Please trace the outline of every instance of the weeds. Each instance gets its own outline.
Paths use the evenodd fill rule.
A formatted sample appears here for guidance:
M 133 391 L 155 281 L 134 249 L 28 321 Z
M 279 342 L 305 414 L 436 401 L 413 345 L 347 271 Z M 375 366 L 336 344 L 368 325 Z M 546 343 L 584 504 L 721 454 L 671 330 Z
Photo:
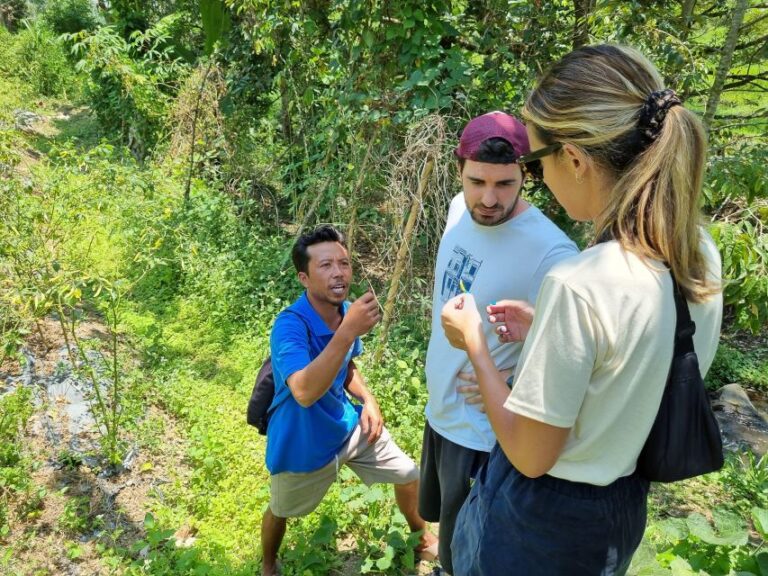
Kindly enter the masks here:
M 725 466 L 719 473 L 721 483 L 728 489 L 734 506 L 743 513 L 748 513 L 753 506 L 768 508 L 768 454 L 758 457 L 750 451 L 739 454 L 732 454 L 727 458 Z
M 67 499 L 62 512 L 57 521 L 58 526 L 61 530 L 75 534 L 80 534 L 86 531 L 89 527 L 89 507 L 90 498 L 82 496 L 75 496 Z
M 10 533 L 10 505 L 21 496 L 27 495 L 31 487 L 31 481 L 29 471 L 29 463 L 24 457 L 22 451 L 21 438 L 32 412 L 31 391 L 27 388 L 19 388 L 13 392 L 0 397 L 0 542 Z M 20 513 L 24 514 L 23 508 Z
M 674 518 L 661 521 L 648 528 L 647 536 L 648 540 L 633 562 L 630 572 L 637 575 L 667 573 L 666 569 L 671 570 L 672 574 L 689 575 L 705 573 L 711 576 L 722 576 L 730 574 L 762 574 L 768 560 L 768 552 L 764 551 L 766 534 L 761 522 L 768 518 L 768 510 L 755 507 L 752 511 L 752 521 L 758 532 L 758 543 L 750 543 L 747 523 L 739 514 L 721 509 L 713 509 L 711 522 L 703 515 L 694 513 L 685 518 Z

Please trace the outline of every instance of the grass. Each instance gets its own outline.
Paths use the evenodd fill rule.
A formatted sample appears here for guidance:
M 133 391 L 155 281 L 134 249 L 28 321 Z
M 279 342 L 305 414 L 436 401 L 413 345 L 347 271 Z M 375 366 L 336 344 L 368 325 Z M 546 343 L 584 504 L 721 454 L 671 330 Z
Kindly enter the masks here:
M 136 326 L 136 334 L 153 334 L 153 326 L 162 330 L 161 347 L 157 347 L 157 338 L 144 341 L 155 347 L 152 354 L 163 358 L 163 368 L 153 372 L 160 384 L 156 388 L 158 401 L 181 421 L 189 444 L 188 456 L 192 474 L 188 485 L 176 485 L 166 496 L 169 503 L 155 507 L 153 512 L 159 524 L 172 528 L 191 521 L 197 530 L 198 550 L 211 566 L 226 565 L 233 574 L 247 573 L 259 558 L 258 543 L 261 515 L 269 499 L 268 474 L 264 465 L 264 439 L 245 423 L 245 411 L 253 377 L 266 351 L 268 326 L 255 326 L 254 334 L 240 333 L 225 344 L 216 341 L 218 331 L 209 323 L 200 320 L 200 310 L 190 310 L 195 306 L 187 302 L 170 309 L 170 316 L 159 318 L 133 314 L 128 321 L 129 330 Z M 288 558 L 306 569 L 328 569 L 338 564 L 336 537 L 351 537 L 356 555 L 373 563 L 384 558 L 382 551 L 392 544 L 407 540 L 407 529 L 395 506 L 391 487 L 381 487 L 369 492 L 350 474 L 344 473 L 342 483 L 333 487 L 316 514 L 291 524 L 284 547 Z M 375 370 L 363 364 L 363 369 L 384 406 L 389 425 L 401 445 L 415 457 L 420 446 L 425 391 L 417 369 L 402 360 L 391 368 Z M 333 538 L 327 535 L 330 519 L 334 521 Z M 325 542 L 316 550 L 311 543 Z M 398 551 L 406 554 L 405 546 Z
M 745 387 L 757 390 L 768 391 L 768 359 L 765 355 L 765 350 L 742 351 L 724 339 L 719 346 L 712 365 L 706 379 L 707 386 L 714 389 L 727 384 L 737 383 Z

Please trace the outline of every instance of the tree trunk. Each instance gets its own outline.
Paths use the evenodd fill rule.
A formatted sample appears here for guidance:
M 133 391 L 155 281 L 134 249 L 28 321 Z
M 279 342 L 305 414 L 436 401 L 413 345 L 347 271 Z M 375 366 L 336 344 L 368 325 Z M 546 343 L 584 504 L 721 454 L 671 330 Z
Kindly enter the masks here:
M 682 0 L 681 15 L 682 24 L 681 29 L 681 39 L 686 40 L 690 32 L 696 0 Z
M 721 53 L 720 61 L 717 68 L 714 81 L 708 97 L 704 119 L 704 123 L 708 131 L 715 115 L 719 102 L 730 68 L 734 51 L 739 37 L 739 31 L 741 27 L 745 13 L 748 7 L 749 0 L 737 0 L 732 13 L 730 28 L 723 47 Z
M 291 120 L 291 112 L 290 110 L 291 96 L 289 92 L 289 88 L 286 80 L 284 74 L 281 74 L 279 81 L 279 86 L 281 102 L 280 118 L 283 135 L 290 147 L 294 142 L 294 132 Z
M 596 0 L 573 0 L 575 18 L 573 34 L 573 50 L 589 43 L 589 37 L 590 31 L 589 18 L 594 10 Z
M 357 208 L 359 192 L 365 178 L 367 168 L 371 153 L 372 148 L 375 138 L 374 134 L 371 134 L 369 141 L 362 163 L 358 169 L 358 177 L 350 195 L 350 216 L 346 236 L 348 253 L 353 258 L 355 257 L 354 246 L 355 236 L 357 224 Z
M 192 123 L 188 173 L 184 193 L 184 201 L 185 207 L 188 203 L 190 198 L 191 183 L 194 170 L 194 159 L 196 139 L 196 132 L 198 117 L 200 109 L 200 105 L 206 82 L 214 62 L 213 56 L 210 56 L 209 63 L 205 70 L 203 77 L 201 81 L 196 100 Z

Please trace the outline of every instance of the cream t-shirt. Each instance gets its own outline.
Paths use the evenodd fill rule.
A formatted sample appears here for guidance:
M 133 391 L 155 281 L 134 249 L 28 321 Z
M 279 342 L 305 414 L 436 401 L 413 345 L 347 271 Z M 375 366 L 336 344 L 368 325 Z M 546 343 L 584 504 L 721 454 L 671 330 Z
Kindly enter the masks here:
M 655 418 L 672 359 L 676 314 L 671 277 L 661 262 L 645 262 L 612 241 L 595 246 L 555 266 L 544 279 L 538 299 L 534 321 L 523 348 L 513 388 L 504 406 L 511 411 L 554 426 L 571 428 L 565 447 L 549 475 L 572 481 L 604 486 L 634 471 L 637 459 Z M 708 372 L 717 347 L 722 317 L 722 296 L 718 295 L 707 302 L 688 306 L 696 328 L 694 343 L 703 376 Z M 710 276 L 721 278 L 720 257 L 712 240 L 707 235 L 702 242 Z

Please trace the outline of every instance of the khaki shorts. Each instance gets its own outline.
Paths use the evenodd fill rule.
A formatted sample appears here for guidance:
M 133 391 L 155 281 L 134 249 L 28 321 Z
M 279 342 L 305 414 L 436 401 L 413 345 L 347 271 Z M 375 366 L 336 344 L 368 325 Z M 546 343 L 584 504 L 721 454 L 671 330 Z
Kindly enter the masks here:
M 303 516 L 312 512 L 318 505 L 336 478 L 341 465 L 347 464 L 363 482 L 369 486 L 376 483 L 406 484 L 419 479 L 419 470 L 413 460 L 409 457 L 396 445 L 385 428 L 377 441 L 371 446 L 358 423 L 352 434 L 335 459 L 322 468 L 306 473 L 298 473 L 284 472 L 271 476 L 270 509 L 275 516 L 284 518 Z

